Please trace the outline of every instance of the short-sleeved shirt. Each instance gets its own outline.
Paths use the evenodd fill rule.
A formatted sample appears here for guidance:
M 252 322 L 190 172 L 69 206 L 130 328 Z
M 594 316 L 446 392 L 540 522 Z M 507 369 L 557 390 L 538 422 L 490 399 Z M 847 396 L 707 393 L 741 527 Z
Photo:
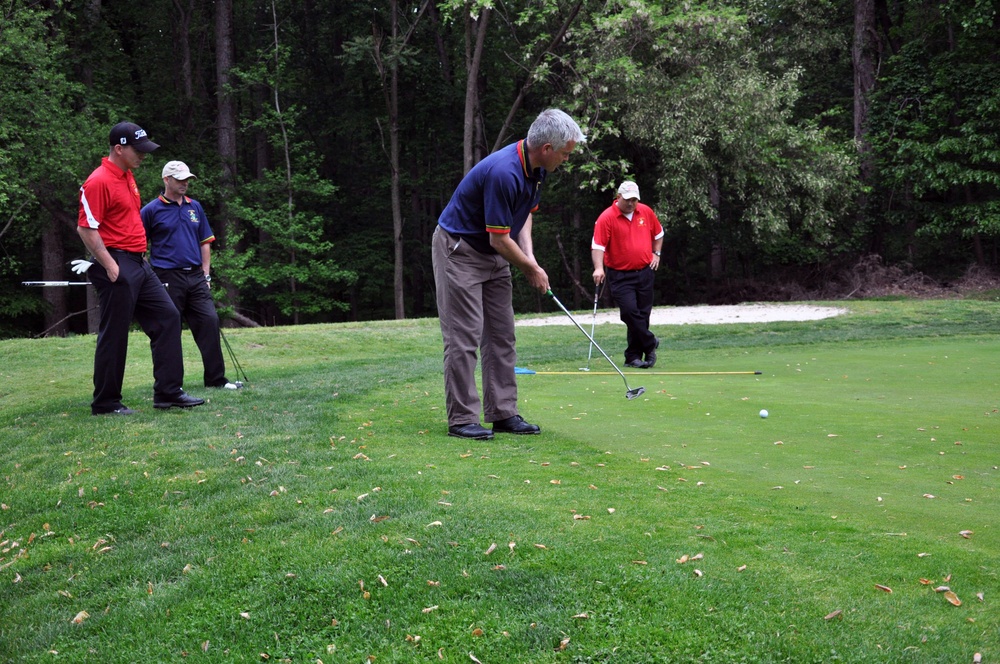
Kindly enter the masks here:
M 134 252 L 145 252 L 147 241 L 140 214 L 141 202 L 139 191 L 131 170 L 122 170 L 105 156 L 100 166 L 94 170 L 81 187 L 78 226 L 97 230 L 105 246 L 110 249 L 117 249 Z
M 480 253 L 489 254 L 498 253 L 490 246 L 489 233 L 508 233 L 516 240 L 530 213 L 536 210 L 540 199 L 542 185 L 548 173 L 544 168 L 532 168 L 528 158 L 526 140 L 521 140 L 492 153 L 476 164 L 462 180 L 439 218 L 438 224 L 450 234 L 461 237 Z
M 604 251 L 604 266 L 616 270 L 636 270 L 648 267 L 652 259 L 652 251 L 653 241 L 662 237 L 664 232 L 656 215 L 649 206 L 638 203 L 630 221 L 620 210 L 615 202 L 597 218 L 592 245 L 592 249 Z
M 169 200 L 162 194 L 141 209 L 141 218 L 150 242 L 150 262 L 154 268 L 171 269 L 197 267 L 202 265 L 201 245 L 213 242 L 215 237 L 201 204 L 196 200 L 185 196 L 180 203 Z

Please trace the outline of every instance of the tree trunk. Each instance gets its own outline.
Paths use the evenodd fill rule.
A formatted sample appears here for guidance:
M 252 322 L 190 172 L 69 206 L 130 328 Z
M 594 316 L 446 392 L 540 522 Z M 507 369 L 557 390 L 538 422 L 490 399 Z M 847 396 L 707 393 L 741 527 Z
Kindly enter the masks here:
M 65 278 L 65 256 L 64 252 L 62 227 L 58 220 L 50 219 L 48 229 L 42 233 L 42 272 L 44 280 L 60 280 Z M 43 298 L 49 306 L 45 314 L 45 327 L 49 335 L 60 336 L 65 336 L 68 329 L 66 320 L 68 308 L 67 303 L 68 294 L 66 288 L 43 288 Z
M 216 221 L 213 225 L 221 248 L 237 249 L 226 247 L 226 238 L 238 230 L 237 221 L 231 218 L 228 203 L 235 193 L 237 161 L 236 120 L 235 102 L 227 88 L 231 85 L 230 71 L 234 65 L 235 59 L 233 40 L 233 0 L 215 0 L 216 51 L 217 143 L 222 170 L 219 182 L 219 210 Z M 239 299 L 238 290 L 230 282 L 226 289 L 231 302 L 237 303 Z
M 868 135 L 869 98 L 876 85 L 876 75 L 881 51 L 879 34 L 876 28 L 877 22 L 875 0 L 855 0 L 854 25 L 854 36 L 852 48 L 852 57 L 854 80 L 854 137 L 859 156 L 861 185 L 863 191 L 872 184 L 874 167 Z M 863 192 L 859 198 L 858 209 L 863 212 L 867 204 L 867 197 Z
M 491 9 L 487 7 L 482 9 L 478 20 L 470 14 L 467 15 L 465 37 L 467 74 L 463 131 L 463 174 L 467 174 L 474 165 L 474 147 L 475 125 L 479 107 L 478 81 L 482 55 Z

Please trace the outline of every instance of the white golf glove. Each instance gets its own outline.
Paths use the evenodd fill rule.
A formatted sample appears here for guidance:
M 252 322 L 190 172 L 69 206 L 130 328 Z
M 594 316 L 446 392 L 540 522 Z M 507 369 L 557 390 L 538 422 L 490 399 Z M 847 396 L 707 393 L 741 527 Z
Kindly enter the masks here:
M 80 259 L 75 260 L 71 261 L 71 269 L 74 273 L 83 275 L 93 264 L 91 261 Z

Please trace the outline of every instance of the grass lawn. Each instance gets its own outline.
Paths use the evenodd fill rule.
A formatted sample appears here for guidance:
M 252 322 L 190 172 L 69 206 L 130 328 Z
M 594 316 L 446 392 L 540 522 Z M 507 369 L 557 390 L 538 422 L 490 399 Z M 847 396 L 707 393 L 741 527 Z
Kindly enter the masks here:
M 233 330 L 226 335 L 251 380 L 242 392 L 202 390 L 197 350 L 185 332 L 187 390 L 211 402 L 192 410 L 153 411 L 148 342 L 133 334 L 123 401 L 141 413 L 127 419 L 89 415 L 94 337 L 0 342 L 0 662 L 483 662 L 945 662 L 1000 661 L 1000 492 L 1000 307 L 987 301 L 837 302 L 851 313 L 819 322 L 662 327 L 658 371 L 762 371 L 761 375 L 665 376 L 629 369 L 629 384 L 647 392 L 631 402 L 619 375 L 519 375 L 521 414 L 542 427 L 542 435 L 471 442 L 447 437 L 437 320 Z M 577 371 L 587 357 L 587 341 L 574 326 L 518 328 L 519 365 L 539 371 Z M 595 337 L 616 361 L 624 343 L 623 327 L 602 325 Z M 612 370 L 595 350 L 594 371 Z

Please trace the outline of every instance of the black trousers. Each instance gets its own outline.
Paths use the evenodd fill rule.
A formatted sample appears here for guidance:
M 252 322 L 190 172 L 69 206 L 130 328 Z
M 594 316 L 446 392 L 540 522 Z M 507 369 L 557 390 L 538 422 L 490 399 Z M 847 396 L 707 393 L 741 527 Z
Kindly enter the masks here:
M 654 271 L 648 267 L 640 270 L 622 271 L 605 268 L 607 282 L 614 300 L 620 310 L 620 318 L 627 327 L 627 346 L 624 354 L 626 363 L 636 360 L 642 360 L 644 354 L 654 350 L 656 339 L 654 334 L 649 329 L 650 316 L 653 304 Z
M 221 387 L 227 383 L 224 360 L 220 342 L 220 323 L 208 283 L 200 266 L 189 270 L 153 268 L 165 287 L 167 294 L 189 327 L 202 357 L 204 372 L 204 386 L 209 387 Z
M 144 333 L 149 337 L 152 354 L 154 385 L 154 400 L 169 400 L 176 397 L 182 392 L 183 368 L 180 315 L 157 277 L 141 254 L 110 250 L 111 255 L 120 267 L 117 281 L 111 282 L 104 267 L 95 262 L 87 272 L 97 291 L 100 307 L 100 321 L 94 360 L 94 397 L 91 407 L 94 414 L 106 413 L 122 407 L 122 387 L 127 355 L 129 330 L 133 320 L 137 321 Z

